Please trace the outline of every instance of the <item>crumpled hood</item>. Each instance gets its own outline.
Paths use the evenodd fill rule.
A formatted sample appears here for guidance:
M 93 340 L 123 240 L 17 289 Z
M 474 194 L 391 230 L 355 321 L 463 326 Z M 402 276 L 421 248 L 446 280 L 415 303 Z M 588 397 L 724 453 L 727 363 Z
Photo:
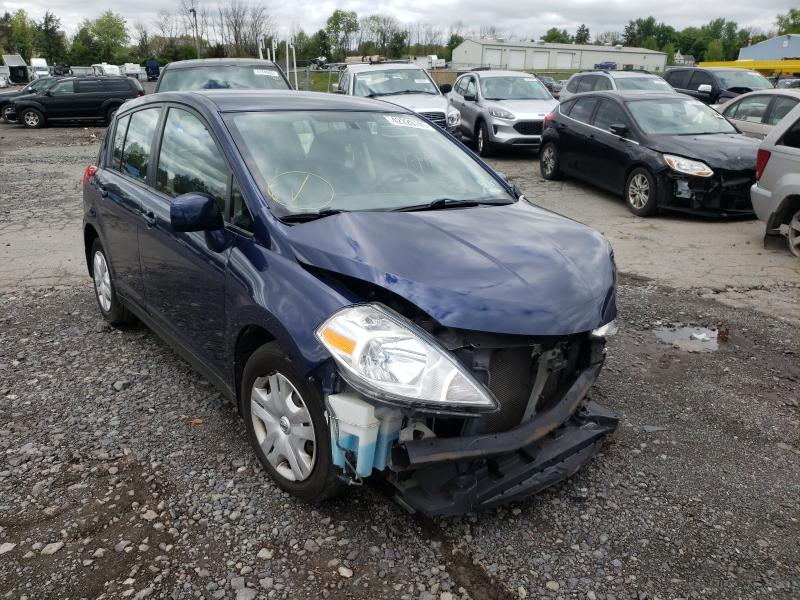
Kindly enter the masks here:
M 379 97 L 379 99 L 408 109 L 418 113 L 423 112 L 438 112 L 447 113 L 448 101 L 446 97 L 442 95 L 424 94 L 408 94 L 404 95 Z
M 300 262 L 366 281 L 391 291 L 420 308 L 444 326 L 495 333 L 534 335 L 565 335 L 591 330 L 615 318 L 614 273 L 610 245 L 600 234 L 580 224 L 521 201 L 511 205 L 413 212 L 361 212 L 343 213 L 287 228 L 287 238 Z
M 702 161 L 713 169 L 740 171 L 754 171 L 759 141 L 742 134 L 713 134 L 711 135 L 664 136 L 654 136 L 650 139 L 656 140 L 650 147 L 658 152 L 675 154 L 688 158 Z

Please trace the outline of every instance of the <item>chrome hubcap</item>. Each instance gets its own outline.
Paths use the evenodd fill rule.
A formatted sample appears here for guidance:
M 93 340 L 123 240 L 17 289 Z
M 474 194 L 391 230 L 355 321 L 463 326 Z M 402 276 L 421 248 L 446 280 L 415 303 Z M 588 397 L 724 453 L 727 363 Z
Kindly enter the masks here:
M 111 285 L 109 269 L 103 253 L 99 251 L 95 253 L 93 260 L 93 275 L 94 283 L 99 304 L 104 312 L 110 311 L 112 302 L 111 295 Z
M 285 376 L 278 372 L 256 379 L 251 392 L 251 417 L 257 440 L 261 450 L 274 469 L 284 478 L 291 481 L 303 481 L 309 477 L 314 466 L 316 458 L 315 431 L 308 408 L 297 390 Z
M 628 201 L 634 208 L 639 209 L 643 208 L 647 203 L 649 199 L 649 183 L 647 177 L 643 174 L 636 174 L 632 179 L 629 185 L 628 194 Z
M 800 257 L 800 210 L 793 215 L 793 216 L 790 222 L 789 227 L 788 238 L 790 250 L 795 256 Z
M 552 147 L 548 146 L 544 151 L 542 155 L 541 159 L 545 174 L 550 175 L 554 169 L 555 161 L 554 151 Z
M 30 126 L 34 126 L 38 125 L 39 121 L 38 115 L 37 114 L 28 112 L 30 113 L 26 113 L 25 118 L 25 123 Z

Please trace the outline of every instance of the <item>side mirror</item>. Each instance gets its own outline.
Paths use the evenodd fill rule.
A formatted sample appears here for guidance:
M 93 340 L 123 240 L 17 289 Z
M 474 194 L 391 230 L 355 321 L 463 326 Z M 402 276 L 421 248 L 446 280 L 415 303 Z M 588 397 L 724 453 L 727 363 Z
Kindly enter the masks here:
M 476 100 L 476 96 L 473 94 L 465 94 L 464 96 L 464 100 L 466 101 L 475 102 Z
M 217 203 L 213 198 L 197 193 L 187 193 L 179 196 L 173 200 L 170 206 L 170 223 L 173 230 L 177 232 L 212 231 L 223 229 L 224 225 L 222 214 Z
M 452 85 L 446 83 L 439 86 L 439 90 L 440 90 L 442 94 L 446 94 L 452 91 Z
M 626 136 L 629 132 L 628 127 L 623 124 L 613 124 L 609 126 L 609 131 L 613 134 L 622 137 Z
M 332 83 L 331 86 L 331 92 L 334 93 L 342 93 L 342 92 L 339 87 L 339 84 L 337 83 Z
M 700 85 L 699 85 L 697 90 L 699 93 L 706 94 L 711 94 L 713 90 L 712 86 L 709 84 L 702 84 Z

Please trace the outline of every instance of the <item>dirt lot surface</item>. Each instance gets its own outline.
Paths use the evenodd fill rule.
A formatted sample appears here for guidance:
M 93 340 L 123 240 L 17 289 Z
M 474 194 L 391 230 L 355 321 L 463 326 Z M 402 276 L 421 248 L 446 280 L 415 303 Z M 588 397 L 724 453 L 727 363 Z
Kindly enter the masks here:
M 720 222 L 669 216 L 643 221 L 630 217 L 620 200 L 572 182 L 546 184 L 540 180 L 534 154 L 494 160 L 534 201 L 597 227 L 612 240 L 623 275 L 619 292 L 622 333 L 611 341 L 607 365 L 592 396 L 622 416 L 621 425 L 601 454 L 574 478 L 528 501 L 483 514 L 434 521 L 407 515 L 375 481 L 330 504 L 310 508 L 279 492 L 256 462 L 234 409 L 146 328 L 112 330 L 100 319 L 85 271 L 80 240 L 80 181 L 83 169 L 96 156 L 101 128 L 74 127 L 34 131 L 0 125 L 0 415 L 0 598 L 407 598 L 411 599 L 498 598 L 796 598 L 800 596 L 800 395 L 799 266 L 786 253 L 763 250 L 759 222 Z M 688 352 L 656 338 L 656 329 L 677 322 L 727 331 L 716 352 Z M 776 316 L 753 309 L 764 297 L 773 303 Z

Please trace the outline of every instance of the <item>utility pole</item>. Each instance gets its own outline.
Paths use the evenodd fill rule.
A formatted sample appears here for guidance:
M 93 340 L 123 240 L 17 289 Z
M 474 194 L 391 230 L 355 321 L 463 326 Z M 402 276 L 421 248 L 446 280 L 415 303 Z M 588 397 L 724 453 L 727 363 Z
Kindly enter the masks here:
M 200 58 L 199 32 L 197 21 L 197 16 L 195 8 L 190 8 L 188 12 L 192 13 L 194 25 L 194 38 L 196 50 L 197 58 Z

